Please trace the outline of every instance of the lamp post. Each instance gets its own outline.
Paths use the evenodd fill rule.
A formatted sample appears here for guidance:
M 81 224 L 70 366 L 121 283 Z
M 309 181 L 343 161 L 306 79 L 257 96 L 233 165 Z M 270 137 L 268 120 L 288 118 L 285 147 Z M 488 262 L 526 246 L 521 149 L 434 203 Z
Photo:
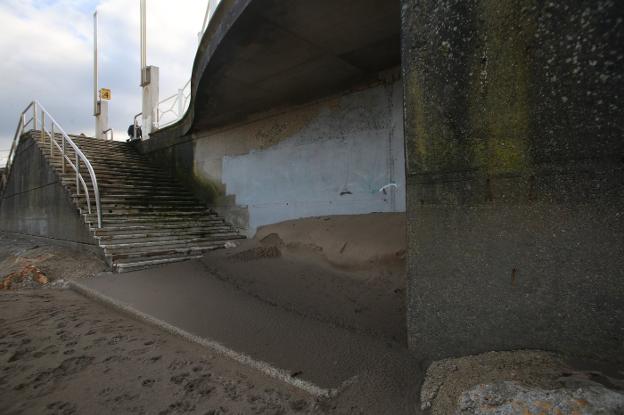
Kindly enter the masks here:
M 147 66 L 147 35 L 146 4 L 146 0 L 140 0 L 140 46 L 142 101 L 142 132 L 146 138 L 149 134 L 157 128 L 157 114 L 159 98 L 159 68 L 154 66 Z
M 93 15 L 94 21 L 93 46 L 94 44 L 93 63 L 93 114 L 95 117 L 95 136 L 99 139 L 105 139 L 106 131 L 109 130 L 108 123 L 108 100 L 102 100 L 99 94 L 99 73 L 98 50 L 98 14 L 96 10 Z

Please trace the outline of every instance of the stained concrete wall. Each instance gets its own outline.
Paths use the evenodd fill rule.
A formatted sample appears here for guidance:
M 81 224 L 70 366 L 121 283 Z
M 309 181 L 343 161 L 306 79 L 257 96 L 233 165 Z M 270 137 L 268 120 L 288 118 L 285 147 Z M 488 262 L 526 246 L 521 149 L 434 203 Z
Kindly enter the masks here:
M 402 84 L 395 79 L 368 88 L 299 107 L 294 107 L 276 114 L 260 114 L 254 121 L 199 133 L 170 142 L 160 139 L 148 140 L 141 149 L 160 164 L 170 168 L 230 221 L 253 235 L 257 227 L 292 219 L 325 215 L 360 214 L 375 212 L 401 212 L 405 210 L 405 192 Z M 379 190 L 390 183 L 395 183 L 383 192 Z
M 405 81 L 405 114 L 408 169 L 408 334 L 411 350 L 428 359 L 506 349 L 533 348 L 563 352 L 624 363 L 624 141 L 622 137 L 622 96 L 624 92 L 624 7 L 621 2 L 587 0 L 539 2 L 531 0 L 402 0 L 403 73 Z
M 90 245 L 95 245 L 95 240 L 90 234 L 86 225 L 82 220 L 77 209 L 71 202 L 71 196 L 61 184 L 59 178 L 49 165 L 33 139 L 25 135 L 18 146 L 9 175 L 7 185 L 0 201 L 0 230 Z

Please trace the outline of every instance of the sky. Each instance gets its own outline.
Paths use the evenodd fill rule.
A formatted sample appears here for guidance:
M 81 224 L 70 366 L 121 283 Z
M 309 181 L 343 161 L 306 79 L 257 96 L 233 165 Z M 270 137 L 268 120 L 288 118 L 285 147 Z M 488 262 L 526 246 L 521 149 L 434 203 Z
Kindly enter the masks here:
M 68 133 L 93 135 L 95 121 L 92 114 L 93 32 L 93 13 L 97 8 L 99 19 L 100 86 L 112 89 L 112 99 L 109 104 L 109 126 L 115 129 L 115 139 L 127 138 L 126 131 L 134 115 L 141 112 L 139 14 L 139 0 L 0 0 L 0 166 L 4 166 L 7 151 L 10 147 L 17 124 L 19 114 L 34 98 L 41 103 Z M 161 99 L 177 92 L 189 79 L 208 0 L 147 0 L 147 64 L 160 67 L 160 95 Z

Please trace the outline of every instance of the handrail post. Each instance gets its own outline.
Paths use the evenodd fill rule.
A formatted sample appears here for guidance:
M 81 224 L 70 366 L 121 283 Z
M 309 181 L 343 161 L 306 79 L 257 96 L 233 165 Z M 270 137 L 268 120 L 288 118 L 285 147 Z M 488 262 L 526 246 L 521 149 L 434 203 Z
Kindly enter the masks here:
M 41 116 L 41 129 L 42 145 L 46 144 L 45 143 L 45 116 L 43 111 L 42 109 Z
M 37 104 L 35 101 L 33 104 L 33 122 L 34 122 L 33 126 L 33 130 L 37 130 L 38 126 L 37 108 Z
M 96 211 L 98 218 L 98 228 L 102 228 L 102 211 L 100 206 L 99 205 L 99 196 L 98 194 L 96 201 Z
M 65 152 L 65 138 L 63 137 L 61 137 L 62 141 L 62 151 L 61 149 L 62 155 L 61 157 L 62 161 L 62 172 L 64 175 L 66 171 L 65 167 L 66 165 Z
M 76 191 L 77 195 L 80 195 L 80 185 L 79 181 L 80 171 L 80 161 L 79 157 L 78 152 L 75 152 L 75 156 L 76 172 Z
M 55 140 L 54 131 L 54 124 L 53 122 L 51 126 L 50 145 L 50 155 L 52 158 L 54 150 L 54 148 L 53 150 Z

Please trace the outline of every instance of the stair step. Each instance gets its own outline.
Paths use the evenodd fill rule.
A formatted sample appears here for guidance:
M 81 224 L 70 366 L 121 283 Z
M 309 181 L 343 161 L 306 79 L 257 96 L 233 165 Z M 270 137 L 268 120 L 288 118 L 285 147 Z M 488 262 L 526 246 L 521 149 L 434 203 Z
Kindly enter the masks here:
M 203 226 L 201 223 L 193 222 L 182 222 L 180 225 L 164 223 L 147 226 L 135 225 L 113 226 L 107 226 L 103 228 L 95 228 L 93 229 L 95 237 L 99 237 L 114 236 L 128 234 L 127 235 L 144 233 L 151 234 L 162 232 L 190 233 L 194 231 L 198 232 L 215 227 L 220 227 L 227 226 L 231 230 L 231 226 L 226 224 L 224 220 L 216 220 L 214 221 L 207 221 Z
M 147 160 L 141 157 L 139 153 L 131 149 L 114 149 L 116 148 L 100 149 L 87 148 L 77 145 L 85 156 L 90 156 L 95 160 L 109 161 L 110 160 L 117 160 L 132 159 L 141 162 L 146 162 Z M 42 144 L 39 140 L 39 146 L 44 153 L 48 156 L 50 155 L 50 145 L 48 141 Z M 72 148 L 66 144 L 65 150 L 68 157 L 72 158 L 75 156 Z M 53 147 L 52 157 L 60 157 L 59 151 L 57 147 Z
M 160 218 L 151 218 L 142 216 L 134 217 L 103 217 L 104 227 L 99 229 L 109 229 L 114 231 L 120 229 L 144 228 L 148 227 L 149 229 L 156 228 L 174 228 L 188 226 L 202 226 L 206 224 L 211 224 L 217 222 L 225 222 L 224 219 L 214 215 L 204 215 L 197 217 L 167 217 L 165 221 Z
M 178 186 L 166 184 L 157 185 L 148 183 L 127 184 L 121 183 L 114 184 L 110 183 L 98 183 L 101 194 L 103 190 L 112 191 L 136 190 L 149 191 L 186 191 Z M 61 180 L 63 185 L 68 186 L 75 186 L 75 177 L 71 178 L 62 178 Z M 92 191 L 91 183 L 88 177 L 85 180 L 88 190 Z
M 155 266 L 184 261 L 194 259 L 199 259 L 204 255 L 181 255 L 179 256 L 166 256 L 162 258 L 158 258 L 149 260 L 129 261 L 119 261 L 114 263 L 113 267 L 114 271 L 121 273 L 135 271 Z
M 227 240 L 221 240 L 209 243 L 197 244 L 191 246 L 173 247 L 157 247 L 136 249 L 123 252 L 115 252 L 106 254 L 106 258 L 113 261 L 136 259 L 137 258 L 152 258 L 160 256 L 199 254 L 209 251 L 224 248 L 226 243 L 231 241 Z
M 148 162 L 148 160 L 143 157 L 133 149 L 117 149 L 113 148 L 101 149 L 97 149 L 85 147 L 78 144 L 78 146 L 85 155 L 89 154 L 93 156 L 94 159 L 105 161 L 130 158 L 142 162 Z M 39 140 L 39 145 L 41 149 L 46 155 L 50 155 L 50 146 L 48 141 L 42 145 Z M 66 144 L 65 150 L 70 158 L 74 156 L 73 149 Z M 53 157 L 59 157 L 59 151 L 57 147 L 53 147 Z
M 137 248 L 160 247 L 167 247 L 178 248 L 185 247 L 191 244 L 198 245 L 205 242 L 228 241 L 237 239 L 241 239 L 241 236 L 233 232 L 228 233 L 214 234 L 209 237 L 187 238 L 160 240 L 154 240 L 125 242 L 115 241 L 111 243 L 105 242 L 100 242 L 100 247 L 104 248 L 106 253 L 113 253 L 126 250 L 127 251 Z
M 92 166 L 96 172 L 100 171 L 107 171 L 105 170 L 114 171 L 120 173 L 129 173 L 127 174 L 138 172 L 154 172 L 159 170 L 152 166 L 148 165 L 138 165 L 134 162 L 121 162 L 117 165 L 112 163 L 108 164 L 100 163 L 94 163 L 90 160 Z M 49 160 L 50 164 L 58 168 L 62 168 L 62 160 L 58 159 L 55 157 Z M 66 169 L 71 168 L 66 161 Z
M 173 231 L 170 230 L 145 232 L 123 233 L 111 233 L 104 235 L 96 236 L 100 241 L 104 242 L 127 241 L 140 239 L 143 240 L 152 240 L 181 237 L 206 237 L 215 234 L 229 233 L 234 232 L 230 226 L 211 226 L 213 227 L 199 228 L 192 228 L 185 231 L 177 229 Z
M 165 184 L 173 184 L 174 180 L 172 177 L 158 174 L 146 174 L 142 173 L 138 174 L 126 174 L 111 172 L 102 172 L 94 169 L 98 184 L 101 183 L 143 183 L 147 181 L 154 182 L 154 184 L 164 183 Z M 66 178 L 75 178 L 75 170 L 67 171 L 65 173 L 59 172 L 60 176 Z M 88 172 L 85 168 L 81 173 L 84 179 L 91 178 Z
M 201 257 L 206 251 L 223 248 L 228 241 L 245 238 L 238 231 L 206 206 L 172 177 L 169 172 L 154 165 L 131 145 L 123 142 L 113 142 L 84 137 L 71 137 L 88 159 L 97 176 L 102 212 L 102 228 L 97 228 L 97 216 L 95 210 L 87 214 L 86 197 L 81 186 L 77 189 L 74 170 L 69 167 L 62 173 L 63 159 L 55 148 L 51 153 L 49 141 L 42 142 L 39 132 L 31 132 L 50 166 L 55 169 L 63 185 L 71 195 L 74 204 L 116 272 L 122 272 Z M 82 166 L 81 171 L 94 208 L 93 187 L 86 168 Z
M 139 203 L 139 200 L 133 201 L 109 201 L 101 200 L 101 208 L 103 212 L 108 212 L 118 210 L 132 211 L 169 210 L 181 209 L 186 210 L 190 209 L 195 210 L 206 209 L 196 202 L 185 200 L 168 200 L 160 201 L 156 199 L 155 200 L 147 201 L 147 203 Z M 140 199 L 143 201 L 146 199 Z
M 154 215 L 103 215 L 103 223 L 112 225 L 113 226 L 129 225 L 148 224 L 165 224 L 169 223 L 170 224 L 195 222 L 200 223 L 207 220 L 214 220 L 218 217 L 207 212 L 207 214 L 195 216 L 191 215 L 170 216 Z M 84 217 L 89 220 L 96 221 L 95 214 L 88 214 Z
M 136 188 L 147 189 L 156 189 L 160 188 L 173 189 L 179 188 L 175 183 L 162 181 L 160 182 L 155 182 L 150 179 L 135 178 L 131 179 L 120 178 L 113 180 L 104 178 L 104 179 L 97 177 L 98 189 L 121 189 L 125 188 L 130 189 Z M 61 179 L 64 184 L 67 183 L 68 185 L 75 184 L 75 175 L 69 175 L 63 176 L 63 174 Z M 90 190 L 92 187 L 91 178 L 87 173 L 82 177 Z
M 101 196 L 101 203 L 121 203 L 129 201 L 133 203 L 143 201 L 156 201 L 160 203 L 164 203 L 184 201 L 192 202 L 199 204 L 195 198 L 191 195 L 152 194 L 144 193 L 146 194 L 112 194 L 107 192 L 105 196 Z M 83 194 L 72 194 L 72 198 L 81 200 L 87 197 Z
M 168 220 L 177 217 L 184 217 L 188 220 L 191 216 L 195 218 L 199 218 L 211 215 L 210 209 L 203 207 L 198 207 L 197 210 L 174 209 L 170 210 L 146 210 L 148 209 L 133 211 L 125 209 L 109 209 L 108 211 L 102 212 L 104 217 L 107 219 L 118 219 L 121 217 L 133 218 L 137 217 L 150 218 L 155 218 L 161 220 Z M 95 213 L 90 214 L 86 213 L 82 213 L 88 218 L 95 218 Z
M 165 216 L 190 215 L 201 215 L 202 213 L 207 212 L 207 208 L 202 206 L 183 206 L 161 206 L 139 207 L 134 208 L 126 207 L 110 207 L 102 208 L 102 215 L 109 217 L 112 215 L 135 215 L 158 216 L 156 217 Z M 83 212 L 83 214 L 88 214 L 87 212 Z

